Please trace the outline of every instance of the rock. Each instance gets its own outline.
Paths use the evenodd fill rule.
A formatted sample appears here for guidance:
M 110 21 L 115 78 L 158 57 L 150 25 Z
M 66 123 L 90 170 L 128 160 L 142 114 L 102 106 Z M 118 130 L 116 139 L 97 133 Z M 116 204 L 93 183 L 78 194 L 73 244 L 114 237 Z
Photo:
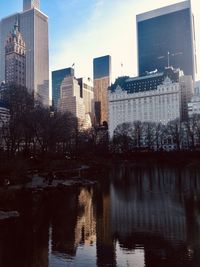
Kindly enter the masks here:
M 5 211 L 0 211 L 0 220 L 10 219 L 11 218 L 15 218 L 19 217 L 19 212 L 15 211 L 11 211 L 3 212 Z

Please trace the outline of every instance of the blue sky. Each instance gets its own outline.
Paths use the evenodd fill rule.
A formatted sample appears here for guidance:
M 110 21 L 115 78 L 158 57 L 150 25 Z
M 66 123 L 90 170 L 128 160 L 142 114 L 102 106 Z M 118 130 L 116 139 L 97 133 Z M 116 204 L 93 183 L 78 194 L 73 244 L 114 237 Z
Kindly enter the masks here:
M 75 68 L 76 76 L 92 76 L 92 58 L 99 56 L 109 54 L 112 56 L 112 72 L 113 80 L 118 76 L 124 74 L 133 76 L 137 75 L 137 56 L 135 16 L 137 14 L 170 4 L 180 2 L 180 0 L 153 0 L 151 1 L 145 0 L 58 0 L 41 0 L 41 10 L 49 16 L 49 29 L 50 63 L 50 70 L 68 67 L 75 63 Z M 0 18 L 22 10 L 22 4 L 23 0 L 0 0 Z M 199 37 L 200 27 L 199 14 L 196 14 L 196 21 L 197 51 L 199 55 L 200 42 Z M 195 13 L 199 8 L 198 0 L 192 0 L 195 7 Z M 123 62 L 123 69 L 120 67 Z

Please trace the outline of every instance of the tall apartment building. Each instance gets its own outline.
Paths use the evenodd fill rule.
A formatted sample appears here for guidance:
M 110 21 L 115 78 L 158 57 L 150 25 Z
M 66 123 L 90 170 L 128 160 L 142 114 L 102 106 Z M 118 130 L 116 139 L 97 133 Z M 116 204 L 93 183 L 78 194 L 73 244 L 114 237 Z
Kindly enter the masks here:
M 145 75 L 146 71 L 158 70 L 159 72 L 163 71 L 165 67 L 170 66 L 183 70 L 185 75 L 192 75 L 194 81 L 195 76 L 196 66 L 195 38 L 194 21 L 191 9 L 190 0 L 157 9 L 152 11 L 137 15 L 137 30 L 138 52 L 138 66 L 139 76 Z
M 19 31 L 19 27 L 17 23 L 18 22 L 16 22 L 13 29 L 8 35 L 6 42 L 5 49 L 5 80 L 6 84 L 15 83 L 19 85 L 25 86 L 26 84 L 26 64 L 25 47 L 25 43 L 21 34 Z
M 94 109 L 94 93 L 93 82 L 91 78 L 87 78 L 83 77 L 85 78 L 79 78 L 78 81 L 80 88 L 80 95 L 83 100 L 85 108 L 85 113 L 89 116 L 92 123 L 94 123 L 94 116 L 95 118 Z
M 108 122 L 108 87 L 110 86 L 111 80 L 111 58 L 109 55 L 101 57 L 93 59 L 93 70 L 94 90 L 94 96 L 95 116 L 96 124 L 99 125 L 103 123 L 104 121 Z
M 177 118 L 183 120 L 187 119 L 188 113 L 188 103 L 191 99 L 193 92 L 193 85 L 192 76 L 184 76 L 182 71 L 170 68 L 166 68 L 164 72 L 151 74 L 146 76 L 130 78 L 129 77 L 119 78 L 116 81 L 111 87 L 109 93 L 109 126 L 110 136 L 113 136 L 114 130 L 119 124 L 137 121 L 146 122 L 153 122 L 165 124 Z
M 35 97 L 42 101 L 44 105 L 49 105 L 49 57 L 48 34 L 48 17 L 43 13 L 39 9 L 39 5 L 40 1 L 24 0 L 24 8 L 23 12 L 13 14 L 0 20 L 0 81 L 5 81 L 5 42 L 9 33 L 12 29 L 17 20 L 19 24 L 19 30 L 23 37 L 24 41 L 26 45 L 26 86 L 30 91 L 34 91 Z
M 85 120 L 85 108 L 83 100 L 80 96 L 80 87 L 77 80 L 74 76 L 69 76 L 65 77 L 61 84 L 60 91 L 59 109 L 62 113 L 66 112 L 70 112 L 71 113 L 76 117 L 78 118 L 80 128 L 83 127 Z
M 70 76 L 74 76 L 74 69 L 72 68 L 66 68 L 64 69 L 56 70 L 52 72 L 52 103 L 54 108 L 58 108 L 58 102 L 60 98 L 60 88 L 61 84 L 65 77 Z

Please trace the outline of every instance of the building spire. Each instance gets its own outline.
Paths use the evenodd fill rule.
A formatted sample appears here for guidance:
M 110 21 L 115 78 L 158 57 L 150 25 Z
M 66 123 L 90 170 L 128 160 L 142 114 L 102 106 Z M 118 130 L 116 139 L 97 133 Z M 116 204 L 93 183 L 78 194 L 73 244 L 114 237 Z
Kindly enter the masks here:
M 16 15 L 15 23 L 13 29 L 13 35 L 16 36 L 17 34 L 18 31 L 19 33 L 19 23 L 18 18 Z

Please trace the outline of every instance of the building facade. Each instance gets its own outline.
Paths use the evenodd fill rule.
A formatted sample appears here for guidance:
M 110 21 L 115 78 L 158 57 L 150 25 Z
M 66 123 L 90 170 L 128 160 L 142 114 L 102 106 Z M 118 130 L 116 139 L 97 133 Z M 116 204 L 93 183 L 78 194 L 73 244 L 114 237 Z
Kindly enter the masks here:
M 194 81 L 196 69 L 195 35 L 194 32 L 194 21 L 191 9 L 190 0 L 168 6 L 148 12 L 138 15 L 137 16 L 137 30 L 138 52 L 138 66 L 139 76 L 145 75 L 145 71 L 151 71 L 156 69 L 161 73 L 165 67 L 170 66 L 183 70 L 185 75 L 192 75 Z
M 188 113 L 189 117 L 193 116 L 195 114 L 200 114 L 200 81 L 196 82 L 194 90 L 194 94 L 191 100 L 188 104 Z
M 95 116 L 96 124 L 99 125 L 103 123 L 104 121 L 108 122 L 108 87 L 110 86 L 111 80 L 111 58 L 109 55 L 101 57 L 93 59 L 93 69 L 94 89 L 94 98 Z
M 192 86 L 192 77 L 190 76 L 185 77 L 181 71 L 168 68 L 164 72 L 145 76 L 133 78 L 126 78 L 121 80 L 117 80 L 115 84 L 111 86 L 109 94 L 109 128 L 110 136 L 112 136 L 116 127 L 120 124 L 137 121 L 146 122 L 153 122 L 167 124 L 168 122 L 178 118 L 184 121 L 187 117 L 185 110 L 187 110 L 187 104 L 191 99 L 193 87 Z
M 58 102 L 60 98 L 60 88 L 61 84 L 65 77 L 70 76 L 74 76 L 74 69 L 72 68 L 66 68 L 64 69 L 56 70 L 52 72 L 52 104 L 55 109 L 59 108 L 58 107 Z
M 0 99 L 0 149 L 4 149 L 6 145 L 5 142 L 5 135 L 4 137 L 6 130 L 7 132 L 8 125 L 10 118 L 10 111 L 9 107 L 5 102 Z
M 3 126 L 9 122 L 10 114 L 9 106 L 6 104 L 1 99 L 0 102 L 0 128 L 1 130 Z
M 20 13 L 17 13 L 7 17 L 0 20 L 0 80 L 5 82 L 5 43 L 8 35 L 17 20 L 19 24 L 19 30 L 23 37 L 24 41 L 26 45 L 26 86 L 29 91 L 34 91 L 35 98 L 39 100 L 45 105 L 49 105 L 49 56 L 48 33 L 48 17 L 39 10 L 39 1 L 28 1 L 24 0 L 24 11 Z
M 85 78 L 79 78 L 78 81 L 80 88 L 80 97 L 84 99 L 83 100 L 85 108 L 85 112 L 90 119 L 89 119 L 93 124 L 94 122 L 95 115 L 94 112 L 94 93 L 93 82 L 91 78 L 87 78 L 83 77 Z
M 59 109 L 62 113 L 67 112 L 68 112 L 72 113 L 74 117 L 77 117 L 80 129 L 81 128 L 83 128 L 85 121 L 85 108 L 83 100 L 84 99 L 80 97 L 80 87 L 77 80 L 74 76 L 67 76 L 69 77 L 65 77 L 61 84 L 60 91 Z
M 6 41 L 5 50 L 5 80 L 6 84 L 7 84 L 16 83 L 14 84 L 25 86 L 26 84 L 26 64 L 25 47 L 25 43 L 21 34 L 19 30 L 18 24 L 16 22 L 13 29 L 9 34 Z

